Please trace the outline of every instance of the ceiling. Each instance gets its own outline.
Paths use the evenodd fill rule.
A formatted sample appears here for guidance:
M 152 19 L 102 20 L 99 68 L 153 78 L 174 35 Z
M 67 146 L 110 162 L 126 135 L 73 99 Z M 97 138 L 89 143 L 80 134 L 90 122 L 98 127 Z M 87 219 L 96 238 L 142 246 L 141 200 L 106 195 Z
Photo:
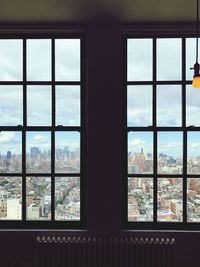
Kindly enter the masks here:
M 196 16 L 196 0 L 0 0 L 0 22 L 10 23 L 11 22 L 67 22 L 85 22 L 97 16 L 104 14 L 114 17 L 124 22 L 139 22 L 143 21 L 156 22 L 190 22 L 194 20 Z

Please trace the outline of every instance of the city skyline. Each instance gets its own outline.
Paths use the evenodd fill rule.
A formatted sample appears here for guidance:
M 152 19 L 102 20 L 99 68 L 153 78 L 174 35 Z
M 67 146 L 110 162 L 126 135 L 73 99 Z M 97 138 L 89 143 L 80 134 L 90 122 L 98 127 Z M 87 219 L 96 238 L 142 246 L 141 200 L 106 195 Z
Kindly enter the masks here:
M 20 155 L 22 152 L 22 133 L 20 132 L 7 132 L 4 131 L 0 132 L 0 154 L 2 155 L 6 155 L 7 151 L 12 151 L 13 155 L 14 154 Z M 27 144 L 26 149 L 27 149 L 26 153 L 30 152 L 31 147 L 37 147 L 42 151 L 47 150 L 45 151 L 51 150 L 51 132 L 47 132 L 37 131 L 35 132 L 28 132 L 26 133 L 27 137 Z M 64 131 L 60 132 L 55 132 L 55 141 L 56 145 L 55 149 L 59 148 L 63 148 L 68 145 L 69 150 L 73 150 L 80 149 L 80 133 L 75 131 L 71 132 L 67 131 Z

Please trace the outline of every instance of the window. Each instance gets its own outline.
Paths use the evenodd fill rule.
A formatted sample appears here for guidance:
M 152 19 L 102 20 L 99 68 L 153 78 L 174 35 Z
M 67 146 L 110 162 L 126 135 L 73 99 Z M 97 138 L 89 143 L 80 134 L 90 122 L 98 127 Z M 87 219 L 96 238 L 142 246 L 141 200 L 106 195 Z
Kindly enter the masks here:
M 83 101 L 84 95 L 84 41 L 82 36 L 61 34 L 54 35 L 46 34 L 34 34 L 30 35 L 23 34 L 19 35 L 6 35 L 1 37 L 0 42 L 0 172 L 0 227 L 47 228 L 69 228 L 80 227 L 84 225 L 84 186 L 83 182 L 85 173 L 84 160 L 84 105 Z
M 194 66 L 195 56 L 195 38 L 189 37 L 140 37 L 126 36 L 124 45 L 126 57 L 125 63 L 124 98 L 125 105 L 124 112 L 125 153 L 127 156 L 125 161 L 124 202 L 124 215 L 125 227 L 133 229 L 198 229 L 200 220 L 200 140 L 199 114 L 200 104 L 200 92 L 191 86 L 191 80 L 194 72 L 189 69 Z

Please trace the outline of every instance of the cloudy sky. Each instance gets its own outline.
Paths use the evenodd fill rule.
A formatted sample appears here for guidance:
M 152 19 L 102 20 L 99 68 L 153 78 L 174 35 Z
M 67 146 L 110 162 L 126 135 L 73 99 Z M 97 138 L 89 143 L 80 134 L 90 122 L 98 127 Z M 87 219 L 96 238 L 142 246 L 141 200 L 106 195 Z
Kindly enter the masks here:
M 182 158 L 183 156 L 183 133 L 179 132 L 158 132 L 158 154 L 161 153 L 168 154 L 166 155 L 171 156 L 175 158 Z
M 80 81 L 80 40 L 76 39 L 57 39 L 55 42 L 55 49 L 56 81 Z M 44 40 L 27 40 L 27 80 L 32 81 L 51 81 L 51 39 L 46 39 Z M 36 86 L 27 86 L 27 122 L 29 126 L 51 126 L 51 121 L 52 91 L 51 86 L 43 85 L 38 85 Z M 56 86 L 56 125 L 79 126 L 80 124 L 80 86 Z M 23 90 L 22 86 L 14 85 L 0 85 L 0 126 L 15 126 L 23 123 L 22 119 L 23 117 Z M 22 81 L 22 57 L 23 53 L 22 48 L 22 40 L 0 40 L 0 81 Z
M 13 155 L 14 154 L 21 154 L 22 148 L 22 134 L 19 132 L 2 132 L 4 131 L 0 132 L 0 154 L 2 155 L 6 155 L 7 151 L 11 151 Z M 47 150 L 51 150 L 51 134 L 52 133 L 48 132 L 36 131 L 38 132 L 27 132 L 26 138 L 26 145 L 27 153 L 30 153 L 30 148 L 33 147 L 37 147 L 42 151 Z M 72 151 L 77 150 L 75 149 L 80 149 L 80 133 L 78 132 L 66 132 L 62 131 L 64 132 L 56 132 L 55 135 L 55 142 L 56 148 L 59 148 L 64 149 L 64 147 L 68 146 L 69 150 Z
M 183 134 L 180 132 L 158 132 L 158 154 L 161 153 L 167 154 L 168 156 L 172 156 L 175 158 L 182 158 L 183 140 Z M 129 132 L 128 135 L 128 152 L 136 153 L 141 152 L 141 148 L 143 148 L 144 154 L 148 153 L 152 153 L 153 155 L 153 133 L 151 132 Z M 199 136 L 200 138 L 200 133 Z
M 128 81 L 152 81 L 152 39 L 128 39 Z M 170 80 L 181 80 L 181 70 L 182 66 L 181 57 L 181 39 L 175 38 L 170 39 L 157 39 L 157 81 Z M 178 85 L 159 85 L 157 88 L 157 126 L 181 126 L 182 110 L 181 112 L 182 88 Z M 127 109 L 128 126 L 147 126 L 152 125 L 152 85 L 136 85 L 134 86 L 128 86 L 128 111 Z M 193 125 L 200 126 L 200 121 L 199 115 L 200 107 L 200 91 L 193 88 L 191 86 L 187 86 L 187 100 L 186 111 L 187 125 Z M 195 59 L 195 38 L 188 38 L 186 41 L 186 75 L 188 80 L 191 80 L 193 76 L 193 71 L 189 69 L 194 65 Z
M 19 132 L 0 132 L 0 154 L 2 155 L 6 155 L 7 151 L 11 151 L 13 155 L 14 154 L 21 154 L 22 152 L 22 134 Z
M 188 132 L 188 137 L 187 135 L 188 141 L 188 157 L 200 156 L 200 132 Z
M 153 133 L 151 132 L 129 132 L 128 135 L 128 152 L 137 153 L 141 152 L 141 148 L 143 148 L 144 153 L 152 153 L 153 155 Z

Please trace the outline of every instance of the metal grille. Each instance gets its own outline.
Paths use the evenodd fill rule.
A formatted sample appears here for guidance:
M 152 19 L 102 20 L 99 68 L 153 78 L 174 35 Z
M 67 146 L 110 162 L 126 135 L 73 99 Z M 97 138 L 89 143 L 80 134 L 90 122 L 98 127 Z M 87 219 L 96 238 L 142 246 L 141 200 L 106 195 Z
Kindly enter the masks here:
M 36 240 L 36 258 L 35 267 L 114 267 L 167 267 L 171 267 L 175 266 L 174 260 L 175 242 L 175 238 L 152 238 L 112 237 L 107 238 L 93 237 L 50 237 L 38 236 Z

